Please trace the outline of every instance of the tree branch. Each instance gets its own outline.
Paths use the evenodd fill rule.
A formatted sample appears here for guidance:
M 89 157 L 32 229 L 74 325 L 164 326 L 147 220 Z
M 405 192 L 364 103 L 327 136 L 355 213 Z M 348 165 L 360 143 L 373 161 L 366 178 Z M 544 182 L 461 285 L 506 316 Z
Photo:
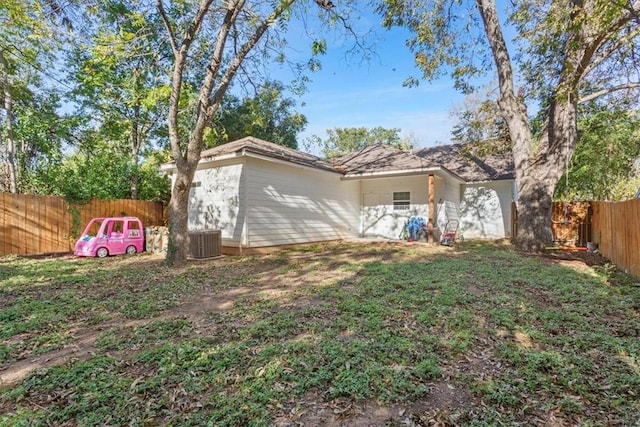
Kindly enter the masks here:
M 640 82 L 634 82 L 612 87 L 600 90 L 587 95 L 579 99 L 578 103 L 585 103 L 595 99 L 602 96 L 615 92 L 623 90 L 628 90 L 638 88 L 640 88 Z
M 616 40 L 613 44 L 593 58 L 589 65 L 584 67 L 583 75 L 586 75 L 605 61 L 612 54 L 626 44 L 639 35 L 640 35 L 640 27 L 633 29 L 633 30 L 623 37 Z
M 169 40 L 175 57 L 177 58 L 179 52 L 175 35 L 172 28 L 165 10 L 161 0 L 157 0 L 157 6 L 166 29 L 169 36 Z
M 475 0 L 480 12 L 488 42 L 490 46 L 498 75 L 499 87 L 499 103 L 503 117 L 508 125 L 511 139 L 514 145 L 514 158 L 518 167 L 522 167 L 522 163 L 531 156 L 531 147 L 527 142 L 531 140 L 528 120 L 523 102 L 516 97 L 513 79 L 513 70 L 505 39 L 500 26 L 495 0 Z
M 258 42 L 262 36 L 267 30 L 296 0 L 283 1 L 268 17 L 267 17 L 260 23 L 253 34 L 249 38 L 240 48 L 236 55 L 231 62 L 229 67 L 221 78 L 211 103 L 210 106 L 215 106 L 221 102 L 223 96 L 245 57 Z M 212 115 L 215 111 L 210 111 L 208 115 Z

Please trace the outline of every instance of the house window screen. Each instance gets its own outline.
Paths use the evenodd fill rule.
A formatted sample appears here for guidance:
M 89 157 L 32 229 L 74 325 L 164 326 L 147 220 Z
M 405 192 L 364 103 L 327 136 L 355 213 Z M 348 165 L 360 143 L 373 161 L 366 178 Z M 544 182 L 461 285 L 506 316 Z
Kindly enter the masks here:
M 405 211 L 410 209 L 410 192 L 393 192 L 393 207 L 394 211 Z

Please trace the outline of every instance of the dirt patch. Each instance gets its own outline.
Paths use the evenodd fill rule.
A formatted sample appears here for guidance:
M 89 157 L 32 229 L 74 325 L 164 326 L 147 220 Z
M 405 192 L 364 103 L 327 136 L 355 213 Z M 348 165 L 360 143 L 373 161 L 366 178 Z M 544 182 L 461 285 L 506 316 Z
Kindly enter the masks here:
M 587 266 L 589 267 L 594 266 L 601 266 L 610 263 L 610 261 L 599 253 L 595 253 L 582 250 L 548 250 L 539 255 L 539 257 L 561 265 L 564 265 L 569 267 L 583 269 Z M 525 254 L 525 256 L 533 256 L 530 254 Z
M 276 420 L 276 425 L 281 427 L 302 426 L 345 427 L 399 426 L 454 426 L 458 420 L 480 404 L 480 400 L 465 389 L 446 381 L 440 381 L 428 384 L 428 392 L 424 397 L 408 405 L 404 404 L 383 405 L 371 400 L 356 403 L 346 399 L 338 399 L 328 402 L 316 393 L 310 393 L 302 399 L 297 400 L 295 405 L 278 416 Z

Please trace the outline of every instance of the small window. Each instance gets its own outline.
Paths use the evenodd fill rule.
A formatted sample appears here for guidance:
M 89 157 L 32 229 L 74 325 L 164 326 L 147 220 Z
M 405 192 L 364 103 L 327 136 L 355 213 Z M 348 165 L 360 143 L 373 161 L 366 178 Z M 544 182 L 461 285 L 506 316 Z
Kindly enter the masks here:
M 141 233 L 140 226 L 139 228 L 139 223 L 136 221 L 129 221 L 128 225 L 129 229 L 129 237 L 140 237 Z
M 406 211 L 410 209 L 410 192 L 393 192 L 393 207 L 394 211 Z

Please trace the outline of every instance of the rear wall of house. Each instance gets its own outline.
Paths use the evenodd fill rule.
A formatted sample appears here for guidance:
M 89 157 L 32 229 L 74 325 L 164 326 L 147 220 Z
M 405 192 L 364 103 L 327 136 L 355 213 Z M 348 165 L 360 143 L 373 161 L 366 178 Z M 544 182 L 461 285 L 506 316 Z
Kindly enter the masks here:
M 189 214 L 189 221 L 188 226 L 190 231 L 210 229 L 220 229 L 224 246 L 238 246 L 242 241 L 246 218 L 245 195 L 244 191 L 245 187 L 244 159 L 230 161 L 217 163 L 215 167 L 197 170 L 195 175 L 190 193 L 188 210 Z
M 428 219 L 428 176 L 393 177 L 380 177 L 361 180 L 361 201 L 362 205 L 361 236 L 366 237 L 379 237 L 393 239 L 398 239 L 408 218 L 412 216 L 421 216 Z M 437 188 L 442 184 L 436 179 L 436 195 L 438 192 Z M 404 202 L 406 193 L 409 193 L 408 204 Z
M 460 225 L 462 229 L 464 238 L 475 239 L 496 239 L 510 237 L 511 209 L 511 203 L 513 199 L 513 180 L 508 180 L 479 184 L 467 184 L 462 187 L 463 194 L 460 209 Z
M 270 246 L 332 240 L 354 237 L 358 237 L 359 217 L 358 182 L 343 182 L 339 174 L 316 170 L 283 163 L 276 163 L 248 157 L 246 167 L 246 193 L 249 200 L 247 222 L 247 246 L 252 248 Z

